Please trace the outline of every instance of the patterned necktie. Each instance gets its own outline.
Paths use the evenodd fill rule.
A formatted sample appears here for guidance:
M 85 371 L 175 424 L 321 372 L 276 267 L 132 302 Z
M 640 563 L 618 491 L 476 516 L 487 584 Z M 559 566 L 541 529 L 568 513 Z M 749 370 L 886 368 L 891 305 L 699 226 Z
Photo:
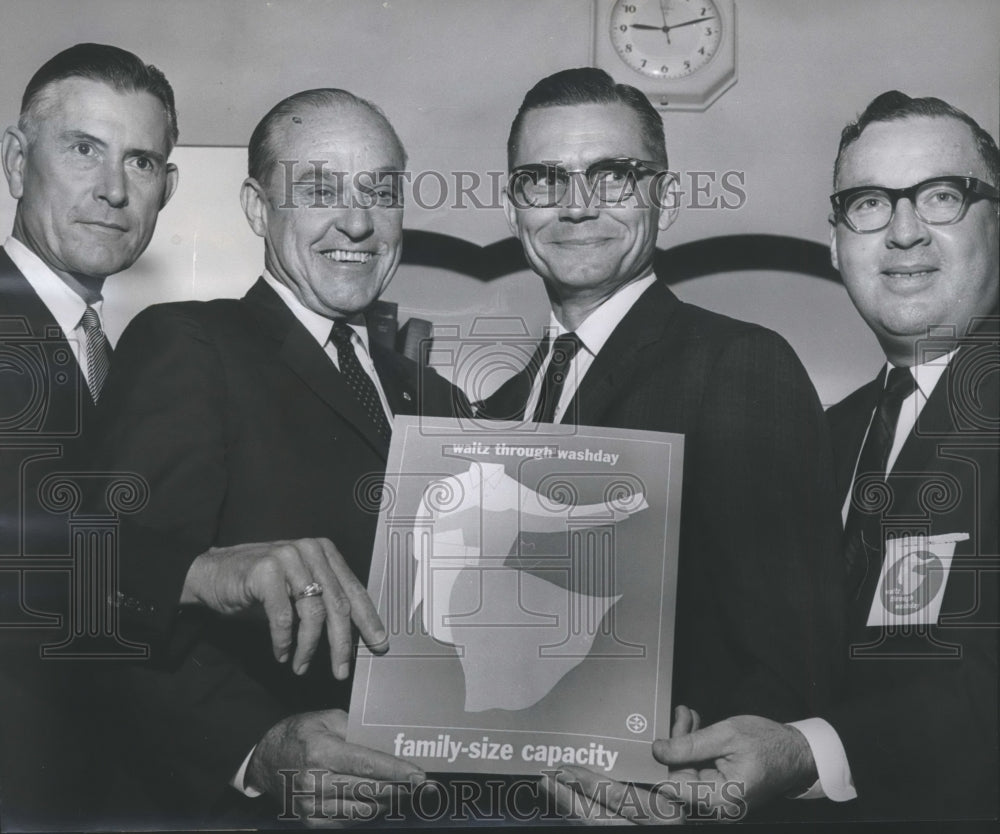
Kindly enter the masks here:
M 552 422 L 567 375 L 569 365 L 582 345 L 578 336 L 574 333 L 560 335 L 554 342 L 549 363 L 544 377 L 533 418 L 535 422 Z
M 357 357 L 352 340 L 354 333 L 351 327 L 341 320 L 334 320 L 329 340 L 337 347 L 339 367 L 341 373 L 353 391 L 358 401 L 369 416 L 378 433 L 388 441 L 391 435 L 391 430 L 377 390 L 372 380 L 362 367 Z
M 851 491 L 850 504 L 845 526 L 845 552 L 849 577 L 859 591 L 876 558 L 881 558 L 882 538 L 881 511 L 865 511 L 866 498 L 870 488 L 883 483 L 886 477 L 886 469 L 902 404 L 917 388 L 910 368 L 893 367 L 889 372 L 887 382 L 879 401 L 860 455 Z M 872 504 L 881 503 L 876 499 Z
M 98 401 L 110 367 L 111 348 L 102 327 L 98 314 L 92 306 L 88 304 L 78 326 L 83 329 L 86 341 L 88 384 L 94 403 Z

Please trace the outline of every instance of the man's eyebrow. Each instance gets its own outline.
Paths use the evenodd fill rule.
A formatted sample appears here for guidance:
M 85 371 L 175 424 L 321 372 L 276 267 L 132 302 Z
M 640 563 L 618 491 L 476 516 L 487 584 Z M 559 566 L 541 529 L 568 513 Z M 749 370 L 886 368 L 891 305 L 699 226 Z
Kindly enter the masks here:
M 103 148 L 107 147 L 106 143 L 97 137 L 83 131 L 73 130 L 68 130 L 61 133 L 61 138 L 67 141 L 85 141 L 98 147 Z
M 107 148 L 107 143 L 103 140 L 95 136 L 84 131 L 74 130 L 69 130 L 61 133 L 61 138 L 66 141 L 81 142 L 87 142 L 103 150 Z M 149 157 L 161 165 L 166 163 L 166 156 L 160 152 L 152 149 L 134 148 L 127 151 L 126 156 L 132 158 L 142 156 Z

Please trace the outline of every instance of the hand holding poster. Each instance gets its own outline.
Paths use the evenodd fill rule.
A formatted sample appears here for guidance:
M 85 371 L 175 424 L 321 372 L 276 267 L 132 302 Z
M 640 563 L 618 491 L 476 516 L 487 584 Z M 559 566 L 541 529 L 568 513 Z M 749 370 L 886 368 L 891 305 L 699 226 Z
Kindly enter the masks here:
M 654 781 L 664 774 L 649 752 L 652 740 L 669 734 L 671 670 L 683 438 L 677 435 L 557 425 L 492 424 L 473 433 L 456 420 L 396 418 L 368 589 L 389 631 L 390 653 L 376 658 L 362 648 L 354 678 L 349 739 L 412 760 L 430 772 L 536 773 L 563 764 L 581 765 L 619 780 Z

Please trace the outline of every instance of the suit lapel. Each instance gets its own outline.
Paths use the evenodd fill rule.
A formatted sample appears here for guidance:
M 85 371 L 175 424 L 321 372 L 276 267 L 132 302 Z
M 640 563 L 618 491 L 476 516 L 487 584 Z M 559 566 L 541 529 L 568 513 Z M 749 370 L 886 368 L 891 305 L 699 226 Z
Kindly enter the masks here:
M 302 381 L 308 388 L 352 427 L 384 459 L 388 453 L 388 444 L 377 431 L 352 390 L 323 349 L 261 277 L 242 300 L 250 306 L 257 317 L 279 344 L 278 356 Z
M 645 291 L 619 323 L 597 355 L 578 388 L 566 411 L 564 422 L 571 421 L 583 425 L 600 425 L 603 414 L 617 399 L 622 388 L 628 385 L 630 378 L 641 365 L 641 354 L 648 346 L 670 336 L 670 321 L 682 304 L 671 291 L 658 281 Z
M 547 348 L 543 348 L 544 340 L 539 342 L 532 356 L 524 368 L 501 385 L 499 389 L 482 403 L 481 413 L 490 419 L 520 421 L 524 419 L 527 401 L 530 394 L 533 381 L 547 353 Z
M 871 381 L 849 396 L 847 400 L 833 407 L 828 413 L 834 457 L 837 494 L 841 503 L 845 500 L 850 489 L 855 467 L 866 432 L 880 395 L 883 385 L 885 370 L 884 365 L 878 375 Z
M 406 414 L 410 415 L 419 413 L 418 406 L 419 391 L 417 380 L 413 372 L 413 368 L 402 355 L 387 349 L 374 342 L 370 342 L 371 354 L 388 403 L 393 414 Z
M 46 352 L 46 347 L 58 342 L 68 345 L 65 335 L 47 307 L 4 250 L 0 247 L 0 296 L 3 300 L 0 316 L 11 316 L 10 320 L 0 323 L 0 339 L 9 339 L 13 342 L 23 340 L 25 348 L 43 350 L 46 378 L 49 388 L 47 405 L 45 409 L 46 425 L 36 427 L 54 435 L 79 432 L 81 425 L 86 425 L 95 406 L 82 371 L 72 352 L 68 351 L 75 373 L 75 379 L 72 383 L 51 364 L 56 355 Z

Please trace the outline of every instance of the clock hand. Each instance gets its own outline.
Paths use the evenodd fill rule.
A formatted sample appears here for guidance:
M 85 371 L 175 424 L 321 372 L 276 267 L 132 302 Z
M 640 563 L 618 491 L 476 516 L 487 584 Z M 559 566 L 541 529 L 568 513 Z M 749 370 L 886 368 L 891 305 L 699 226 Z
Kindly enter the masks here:
M 669 26 L 668 29 L 674 29 L 683 27 L 695 24 L 709 20 L 715 19 L 713 15 L 700 18 L 696 19 Z
M 669 31 L 675 29 L 714 19 L 714 16 L 707 16 L 701 18 L 695 19 L 672 25 L 657 26 L 646 24 L 629 24 L 630 28 L 641 30 L 658 31 L 663 31 L 669 35 Z
M 668 45 L 672 45 L 670 35 L 670 27 L 667 21 L 667 11 L 670 4 L 670 0 L 659 0 L 660 9 L 663 22 L 663 31 L 666 37 Z

